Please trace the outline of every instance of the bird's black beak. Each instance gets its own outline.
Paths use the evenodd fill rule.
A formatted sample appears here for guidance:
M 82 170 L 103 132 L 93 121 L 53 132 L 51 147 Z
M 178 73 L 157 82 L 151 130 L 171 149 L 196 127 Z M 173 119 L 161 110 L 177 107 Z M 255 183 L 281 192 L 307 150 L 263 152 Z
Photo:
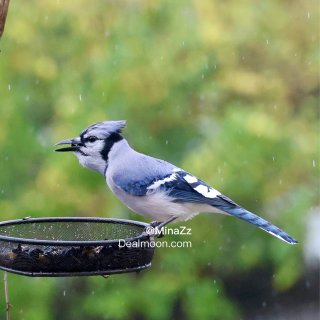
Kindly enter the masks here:
M 61 145 L 70 144 L 71 146 L 60 148 L 55 150 L 55 151 L 60 152 L 66 152 L 70 151 L 75 152 L 79 151 L 81 146 L 83 146 L 83 144 L 78 136 L 77 138 L 67 139 L 61 141 L 55 144 L 55 146 Z

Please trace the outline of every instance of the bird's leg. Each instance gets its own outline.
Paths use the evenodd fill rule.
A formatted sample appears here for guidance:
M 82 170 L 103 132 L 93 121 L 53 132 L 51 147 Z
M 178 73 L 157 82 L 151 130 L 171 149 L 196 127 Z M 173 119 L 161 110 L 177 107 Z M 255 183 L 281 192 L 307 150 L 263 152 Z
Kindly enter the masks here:
M 159 227 L 160 229 L 164 226 L 168 224 L 178 218 L 175 216 L 171 216 L 170 218 L 162 222 L 158 225 L 158 229 Z
M 161 229 L 160 227 L 159 229 L 159 224 L 160 226 L 162 222 L 158 221 L 152 221 L 149 226 L 148 228 L 147 226 L 147 232 L 149 235 L 153 235 L 158 237 L 159 238 L 163 237 L 164 235 Z
M 164 235 L 163 229 L 162 228 L 166 225 L 175 220 L 178 217 L 173 216 L 168 219 L 162 222 L 156 221 L 151 222 L 150 225 L 154 230 L 155 231 L 154 234 L 155 235 L 159 238 L 163 237 Z
M 150 221 L 150 226 L 154 228 L 156 228 L 162 223 L 159 221 L 152 221 L 151 223 Z

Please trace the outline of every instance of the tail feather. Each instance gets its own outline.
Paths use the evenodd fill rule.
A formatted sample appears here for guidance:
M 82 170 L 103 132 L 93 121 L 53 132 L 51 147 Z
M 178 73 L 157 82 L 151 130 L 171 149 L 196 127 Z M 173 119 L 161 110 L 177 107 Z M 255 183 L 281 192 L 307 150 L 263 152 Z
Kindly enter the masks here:
M 219 196 L 219 201 L 211 204 L 215 207 L 231 215 L 241 219 L 250 223 L 254 225 L 276 237 L 285 242 L 291 244 L 295 244 L 299 242 L 296 240 L 281 229 L 272 224 L 264 219 L 235 204 L 232 200 L 224 196 L 222 197 Z

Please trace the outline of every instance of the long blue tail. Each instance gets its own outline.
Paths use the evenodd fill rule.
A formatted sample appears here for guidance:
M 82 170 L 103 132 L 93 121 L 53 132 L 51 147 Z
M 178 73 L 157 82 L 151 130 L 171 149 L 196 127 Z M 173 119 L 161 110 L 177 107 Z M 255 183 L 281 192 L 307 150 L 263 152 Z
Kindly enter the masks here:
M 250 223 L 254 225 L 276 237 L 290 244 L 295 244 L 299 242 L 296 240 L 281 229 L 270 223 L 264 219 L 249 211 L 239 206 L 230 199 L 220 194 L 217 198 L 212 199 L 211 205 L 231 215 L 241 219 Z

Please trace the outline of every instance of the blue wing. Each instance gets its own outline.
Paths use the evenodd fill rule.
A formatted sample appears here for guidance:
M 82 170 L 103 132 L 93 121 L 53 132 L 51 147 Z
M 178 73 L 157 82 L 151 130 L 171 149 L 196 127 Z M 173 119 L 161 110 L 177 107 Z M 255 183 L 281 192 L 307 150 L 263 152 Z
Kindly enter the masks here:
M 120 178 L 115 177 L 114 180 L 117 186 L 127 193 L 131 195 L 141 197 L 139 196 L 144 196 L 147 194 L 148 190 L 148 186 L 149 186 L 155 181 L 158 179 L 162 179 L 161 178 L 160 176 L 153 177 L 149 177 L 142 180 L 118 179 Z
M 187 176 L 191 177 L 191 175 L 184 171 L 171 165 L 167 170 L 157 171 L 155 166 L 150 170 L 148 166 L 144 166 L 143 169 L 143 175 L 136 176 L 136 173 L 130 173 L 125 175 L 121 173 L 113 176 L 113 180 L 117 186 L 129 194 L 135 196 L 144 196 L 156 190 L 159 191 L 163 191 L 173 198 L 173 201 L 180 202 L 202 202 L 206 199 L 194 189 L 197 184 L 191 184 L 186 181 L 185 178 Z M 205 185 L 203 181 L 199 180 L 192 176 L 195 179 Z M 135 171 L 138 173 L 142 171 Z M 162 163 L 166 164 L 168 163 L 164 162 Z M 197 183 L 198 186 L 201 183 Z M 207 188 L 211 188 L 208 185 Z
M 119 187 L 128 193 L 135 196 L 144 196 L 156 190 L 166 192 L 167 195 L 171 197 L 173 202 L 186 203 L 192 203 L 207 204 L 231 215 L 241 219 L 250 223 L 271 234 L 288 243 L 293 244 L 297 243 L 297 241 L 285 232 L 257 215 L 243 208 L 230 199 L 211 187 L 201 180 L 195 177 L 187 172 L 174 167 L 166 174 L 148 175 L 143 180 L 134 180 L 126 179 L 124 183 L 120 184 L 120 179 L 117 184 Z

